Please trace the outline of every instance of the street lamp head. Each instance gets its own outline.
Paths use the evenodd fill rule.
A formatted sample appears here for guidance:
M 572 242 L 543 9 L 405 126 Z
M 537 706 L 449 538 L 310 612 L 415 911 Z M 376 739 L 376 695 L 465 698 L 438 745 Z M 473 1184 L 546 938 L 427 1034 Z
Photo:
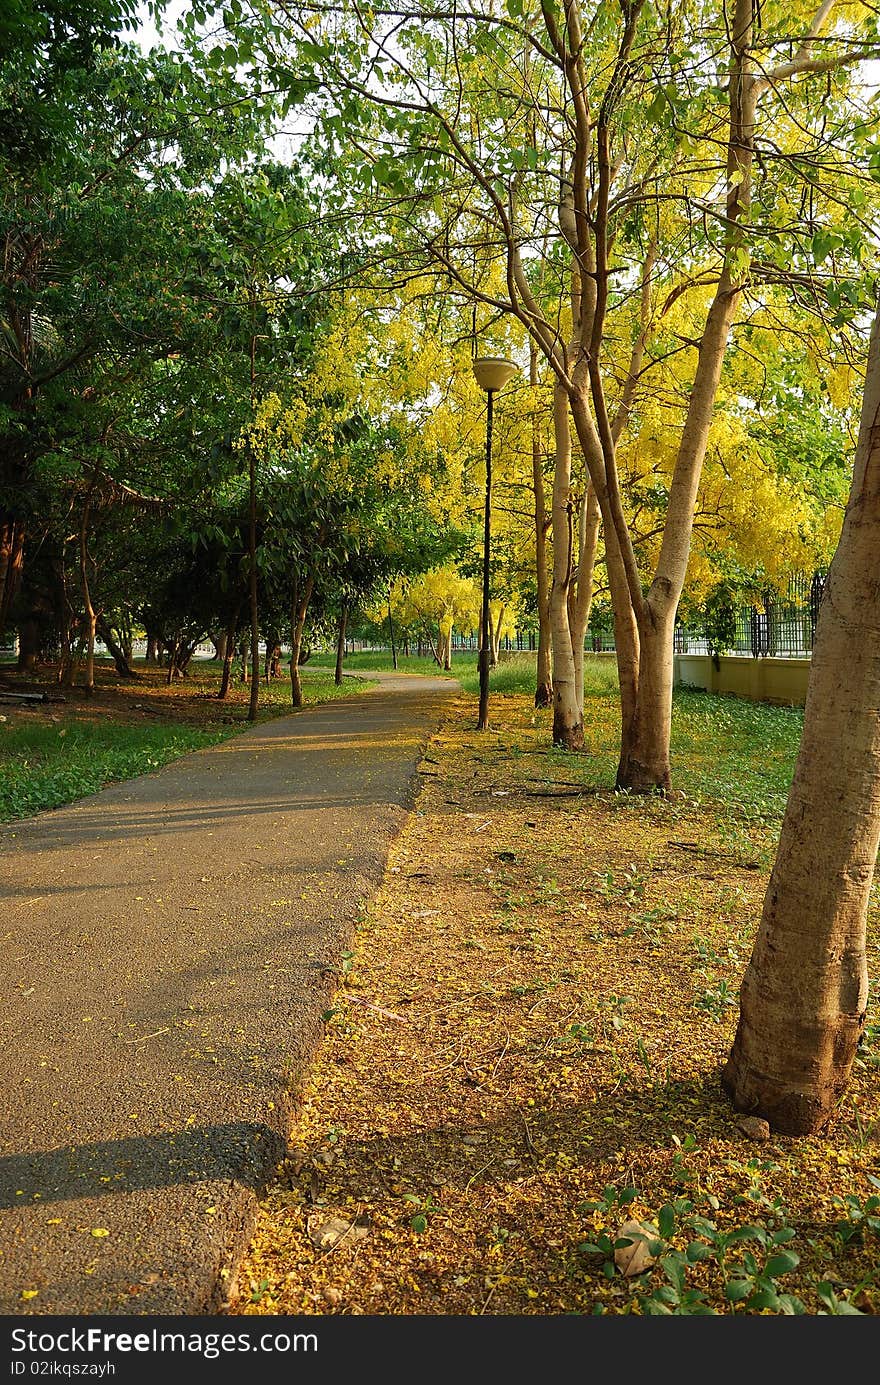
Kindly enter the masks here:
M 498 357 L 477 357 L 471 362 L 476 381 L 480 388 L 488 392 L 496 392 L 502 389 L 514 375 L 518 373 L 519 367 L 513 362 L 506 358 Z

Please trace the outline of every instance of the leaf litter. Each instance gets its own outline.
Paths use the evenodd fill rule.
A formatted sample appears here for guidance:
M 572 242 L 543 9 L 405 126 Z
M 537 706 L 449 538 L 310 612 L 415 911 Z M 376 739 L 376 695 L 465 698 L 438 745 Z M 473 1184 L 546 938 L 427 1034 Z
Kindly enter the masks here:
M 288 1154 L 264 1200 L 227 1314 L 495 1314 L 880 1311 L 880 1217 L 870 1217 L 880 1169 L 880 1029 L 873 1011 L 849 1091 L 831 1128 L 821 1137 L 797 1140 L 746 1130 L 720 1090 L 719 1075 L 734 1036 L 738 984 L 751 947 L 779 825 L 778 814 L 745 812 L 703 796 L 640 799 L 609 792 L 616 736 L 610 699 L 590 699 L 591 751 L 576 755 L 547 750 L 548 720 L 522 696 L 494 696 L 492 736 L 475 732 L 471 700 L 461 698 L 428 748 L 434 774 L 424 779 L 414 812 L 391 849 L 384 884 L 356 932 L 296 1114 Z M 687 753 L 712 764 L 711 721 L 698 706 Z M 621 1227 L 660 1228 L 638 1251 L 645 1269 L 637 1275 Z M 870 970 L 877 974 L 876 909 L 872 908 Z M 584 790 L 564 799 L 552 786 L 563 780 Z M 761 764 L 749 762 L 743 772 L 760 787 Z

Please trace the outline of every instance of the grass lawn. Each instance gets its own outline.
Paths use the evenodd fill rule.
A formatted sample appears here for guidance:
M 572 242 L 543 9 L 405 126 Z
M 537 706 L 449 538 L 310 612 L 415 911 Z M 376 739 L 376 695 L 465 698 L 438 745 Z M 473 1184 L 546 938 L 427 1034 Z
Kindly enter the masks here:
M 9 821 L 59 806 L 97 791 L 105 784 L 150 772 L 188 752 L 216 743 L 247 728 L 248 685 L 234 684 L 226 701 L 216 701 L 219 667 L 211 662 L 193 663 L 190 677 L 168 686 L 161 671 L 137 664 L 137 680 L 119 681 L 109 664 L 98 667 L 96 694 L 87 699 L 81 689 L 65 690 L 65 701 L 39 704 L 27 709 L 0 704 L 0 821 Z M 332 674 L 322 669 L 302 669 L 306 706 L 337 697 L 350 696 L 372 685 L 363 680 L 348 678 L 336 689 Z M 281 679 L 261 688 L 259 721 L 291 712 L 289 682 Z M 48 671 L 26 683 L 4 669 L 5 681 L 10 688 L 39 687 L 56 692 Z
M 257 1314 L 755 1314 L 880 1312 L 880 1120 L 877 908 L 870 913 L 869 970 L 874 980 L 866 1040 L 833 1124 L 822 1137 L 796 1140 L 741 1128 L 720 1088 L 719 1073 L 733 1040 L 739 980 L 751 949 L 800 732 L 801 713 L 692 693 L 676 695 L 674 722 L 676 798 L 635 798 L 610 791 L 616 761 L 617 711 L 606 665 L 592 666 L 585 718 L 589 752 L 569 755 L 549 746 L 550 713 L 534 711 L 529 694 L 493 691 L 489 732 L 476 733 L 474 694 L 464 694 L 426 751 L 416 811 L 394 844 L 383 886 L 339 965 L 339 985 L 293 1128 L 289 1153 L 262 1207 L 231 1312 Z M 615 1265 L 615 1243 L 626 1221 L 640 1222 L 657 1258 L 642 1274 L 627 1276 Z

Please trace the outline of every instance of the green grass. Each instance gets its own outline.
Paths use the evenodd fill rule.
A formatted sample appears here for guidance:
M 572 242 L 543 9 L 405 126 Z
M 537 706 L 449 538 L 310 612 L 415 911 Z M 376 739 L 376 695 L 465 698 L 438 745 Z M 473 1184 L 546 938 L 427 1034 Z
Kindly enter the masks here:
M 678 688 L 673 701 L 672 760 L 674 786 L 689 798 L 715 805 L 731 818 L 756 822 L 779 822 L 784 810 L 803 724 L 803 710 Z M 619 750 L 618 678 L 614 658 L 585 655 L 585 729 L 591 752 L 590 784 L 612 784 Z M 534 694 L 536 654 L 511 652 L 490 672 L 490 715 L 492 694 Z M 479 688 L 475 651 L 455 653 L 452 672 L 467 693 L 477 697 Z M 389 650 L 347 655 L 345 668 L 392 668 Z M 436 676 L 440 671 L 430 658 L 409 657 L 398 660 L 402 670 Z M 334 653 L 314 655 L 309 666 L 334 667 Z M 560 763 L 566 759 L 566 752 L 559 752 Z M 590 705 L 598 697 L 601 706 Z
M 509 694 L 534 694 L 536 679 L 536 654 L 527 652 L 514 653 L 502 654 L 498 665 L 490 671 L 490 693 Z M 584 685 L 586 697 L 616 696 L 618 689 L 616 665 L 613 658 L 598 658 L 586 654 L 584 665 Z M 479 679 L 476 667 L 475 656 L 469 654 L 467 669 L 455 672 L 465 691 L 477 694 L 479 690 Z
M 63 716 L 47 724 L 37 710 L 25 714 L 34 720 L 0 722 L 0 822 L 11 821 L 63 805 L 96 792 L 109 783 L 149 773 L 191 751 L 213 745 L 248 728 L 246 701 L 215 703 L 217 719 L 202 727 L 168 721 L 144 723 L 141 712 L 132 708 L 132 723 L 108 720 L 81 721 Z M 303 691 L 307 706 L 364 691 L 373 684 L 365 680 L 348 680 L 338 689 L 330 672 L 303 670 Z M 258 720 L 263 721 L 291 712 L 289 680 L 283 679 L 261 688 Z M 216 665 L 198 664 L 186 684 L 186 691 L 209 698 L 220 680 Z M 169 695 L 169 712 L 173 714 L 173 695 Z
M 195 749 L 214 744 L 237 731 L 235 726 L 205 730 L 187 726 L 163 724 L 131 725 L 108 722 L 62 724 L 35 722 L 10 726 L 0 724 L 0 820 L 9 821 L 59 806 L 95 792 L 111 781 L 127 779 L 151 771 Z
M 751 821 L 778 822 L 783 815 L 803 726 L 803 709 L 777 706 L 679 688 L 674 697 L 672 748 L 674 785 L 692 797 L 724 806 L 727 814 Z
M 502 694 L 535 693 L 536 653 L 527 651 L 517 652 L 502 652 L 499 663 L 490 673 L 490 690 Z M 456 651 L 453 655 L 451 672 L 445 674 L 430 656 L 398 656 L 399 671 L 430 676 L 445 676 L 457 679 L 466 692 L 478 693 L 477 651 Z M 587 655 L 585 659 L 585 690 L 594 695 L 608 695 L 617 693 L 616 665 L 613 658 L 600 659 Z M 346 672 L 361 669 L 391 670 L 393 666 L 390 650 L 354 653 L 346 656 L 344 666 Z M 335 652 L 328 651 L 312 655 L 307 668 L 335 668 Z
M 459 669 L 476 662 L 476 653 L 454 653 L 453 658 L 453 673 L 445 674 L 430 656 L 398 655 L 398 671 L 434 676 L 457 677 Z M 344 672 L 364 670 L 393 671 L 394 666 L 390 650 L 356 652 L 345 656 Z M 312 655 L 302 671 L 307 672 L 313 669 L 335 669 L 336 658 L 335 651 L 324 651 Z

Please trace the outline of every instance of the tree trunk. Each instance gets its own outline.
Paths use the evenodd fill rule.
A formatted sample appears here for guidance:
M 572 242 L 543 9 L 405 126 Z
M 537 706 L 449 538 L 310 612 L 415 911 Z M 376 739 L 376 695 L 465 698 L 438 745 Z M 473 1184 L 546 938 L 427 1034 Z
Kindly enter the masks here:
M 91 497 L 91 490 L 84 504 L 80 533 L 80 574 L 84 608 L 84 623 L 86 650 L 85 671 L 85 681 L 84 686 L 87 694 L 91 695 L 94 690 L 94 663 L 97 614 L 92 603 L 88 575 L 88 561 L 87 536 Z
M 134 678 L 138 676 L 132 668 L 123 648 L 116 640 L 108 623 L 103 618 L 98 617 L 96 623 L 96 631 L 107 648 L 113 659 L 117 673 L 123 677 Z
M 775 1129 L 788 1134 L 813 1134 L 828 1122 L 847 1083 L 864 1024 L 868 987 L 865 947 L 866 914 L 880 840 L 880 532 L 880 310 L 872 332 L 854 474 L 840 540 L 829 571 L 819 615 L 799 753 L 756 943 L 742 984 L 737 1035 L 722 1078 L 736 1108 L 763 1116 Z
M 534 704 L 537 709 L 552 706 L 552 644 L 550 624 L 550 584 L 547 559 L 547 535 L 549 526 L 547 518 L 538 407 L 536 403 L 532 419 L 532 483 L 534 502 L 535 544 L 535 560 L 538 622 L 539 626 Z M 538 350 L 535 342 L 530 342 L 530 385 L 536 390 L 538 382 L 537 368 Z
M 575 674 L 575 693 L 582 718 L 584 706 L 584 643 L 592 604 L 593 576 L 598 542 L 600 513 L 594 486 L 588 481 L 579 516 L 579 553 L 575 599 L 570 605 L 569 615 Z
M 0 521 L 0 635 L 4 632 L 9 616 L 11 605 L 20 583 L 24 560 L 24 526 L 19 520 L 7 517 Z
M 212 639 L 215 647 L 215 651 L 212 657 L 213 661 L 225 662 L 226 650 L 228 639 L 228 632 L 222 632 Z
M 501 634 L 506 607 L 506 603 L 502 603 L 499 607 L 497 621 L 490 614 L 491 654 L 491 666 L 496 667 L 499 661 L 502 635 Z
M 583 718 L 577 702 L 575 672 L 568 612 L 568 594 L 572 572 L 573 517 L 571 511 L 571 445 L 568 396 L 563 386 L 557 383 L 554 389 L 554 414 L 555 460 L 552 507 L 553 557 L 553 581 L 550 594 L 550 614 L 553 656 L 553 743 L 571 750 L 581 749 L 584 743 Z
M 347 604 L 343 602 L 338 625 L 336 659 L 334 682 L 337 687 L 342 686 L 343 676 L 343 669 L 345 650 L 345 636 L 348 614 Z
M 392 611 L 391 603 L 389 597 L 388 608 L 388 617 L 392 658 L 392 664 L 395 671 L 398 669 L 398 656 L 395 641 L 395 635 Z
M 218 700 L 223 700 L 227 698 L 231 681 L 234 652 L 234 631 L 228 632 L 225 645 L 220 687 L 217 694 Z
M 659 792 L 666 794 L 671 788 L 670 744 L 674 661 L 673 652 L 673 632 L 675 613 L 674 609 L 655 621 L 649 621 L 639 626 L 639 682 L 633 713 L 626 726 L 622 739 L 621 755 L 616 780 L 616 788 L 637 794 Z
M 28 618 L 18 623 L 18 653 L 17 668 L 19 672 L 30 672 L 37 668 L 39 645 L 38 627 L 35 620 Z
M 310 574 L 300 597 L 297 583 L 295 587 L 291 611 L 291 654 L 290 669 L 292 706 L 297 707 L 303 706 L 303 695 L 302 684 L 299 668 L 305 622 L 314 583 L 314 576 Z
M 149 665 L 154 665 L 158 663 L 158 640 L 156 635 L 148 631 L 146 635 L 146 645 L 145 662 Z
M 60 655 L 57 676 L 57 681 L 61 687 L 72 687 L 73 659 L 70 618 L 65 614 L 61 624 L 60 633 Z
M 491 527 L 492 447 L 493 415 L 493 392 L 490 388 L 487 392 L 487 422 L 485 468 L 484 516 L 480 627 L 481 633 L 478 660 L 479 685 L 478 730 L 487 730 L 489 725 L 489 673 L 491 665 L 491 616 L 489 603 L 490 595 Z

